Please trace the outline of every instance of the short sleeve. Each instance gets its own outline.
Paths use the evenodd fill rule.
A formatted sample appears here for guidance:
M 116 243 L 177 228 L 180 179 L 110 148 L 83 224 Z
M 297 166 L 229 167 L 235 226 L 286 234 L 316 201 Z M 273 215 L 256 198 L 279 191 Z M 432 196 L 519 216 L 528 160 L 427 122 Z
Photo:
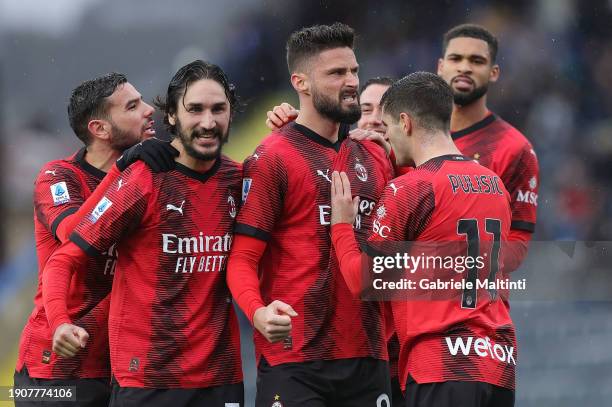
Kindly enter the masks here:
M 35 181 L 33 202 L 36 214 L 39 221 L 55 236 L 57 228 L 63 219 L 77 211 L 84 201 L 89 191 L 84 191 L 85 185 L 75 168 L 66 163 L 54 162 L 43 167 Z
M 266 241 L 270 240 L 270 235 L 283 210 L 285 196 L 287 189 L 287 171 L 281 157 L 270 145 L 262 144 L 256 149 L 255 153 L 246 159 L 243 166 L 242 201 L 242 207 L 239 213 L 235 229 L 236 233 L 250 236 Z
M 539 183 L 539 168 L 536 153 L 528 143 L 523 146 L 511 170 L 507 174 L 503 174 L 502 178 L 511 198 L 512 220 L 511 225 L 511 229 L 523 230 L 529 232 L 534 232 L 535 228 Z

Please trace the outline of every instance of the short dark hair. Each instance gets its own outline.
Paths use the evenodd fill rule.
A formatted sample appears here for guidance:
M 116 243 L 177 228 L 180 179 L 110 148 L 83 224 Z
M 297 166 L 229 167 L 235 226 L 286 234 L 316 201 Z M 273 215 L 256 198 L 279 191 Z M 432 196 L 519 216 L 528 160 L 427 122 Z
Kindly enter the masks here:
M 428 130 L 441 130 L 448 133 L 450 126 L 450 121 L 453 105 L 453 95 L 450 86 L 441 78 L 435 74 L 427 72 L 415 72 L 394 83 L 384 94 L 381 100 L 381 105 L 384 113 L 396 117 L 403 112 L 410 114 L 418 126 Z
M 292 33 L 287 41 L 286 48 L 287 54 L 286 56 L 289 73 L 295 72 L 305 59 L 318 55 L 321 52 L 329 49 L 345 47 L 353 49 L 355 36 L 354 30 L 350 26 L 337 22 L 331 25 L 317 25 L 303 28 Z
M 374 77 L 367 80 L 360 90 L 360 94 L 361 94 L 371 85 L 377 84 L 379 85 L 390 86 L 395 82 L 393 78 L 387 77 Z
M 498 40 L 492 33 L 482 26 L 474 24 L 462 24 L 452 28 L 444 34 L 443 41 L 443 54 L 445 54 L 449 43 L 452 39 L 457 38 L 464 37 L 478 39 L 485 41 L 488 45 L 491 59 L 491 64 L 495 63 L 498 50 Z
M 177 114 L 179 100 L 183 98 L 189 86 L 193 83 L 203 79 L 208 79 L 213 80 L 221 85 L 230 104 L 230 116 L 232 119 L 234 114 L 239 108 L 239 100 L 235 90 L 235 86 L 230 83 L 225 73 L 218 65 L 200 60 L 195 60 L 179 69 L 171 80 L 168 87 L 165 99 L 160 96 L 156 97 L 154 101 L 155 106 L 164 114 L 164 123 L 168 132 L 176 136 L 176 125 L 171 125 L 169 121 L 169 116 Z
M 88 129 L 88 124 L 91 120 L 98 119 L 109 119 L 108 114 L 108 110 L 109 106 L 108 99 L 115 91 L 119 86 L 127 82 L 127 77 L 123 74 L 114 72 L 83 82 L 72 91 L 67 109 L 69 121 L 71 127 L 77 136 L 87 147 L 91 142 L 91 136 Z

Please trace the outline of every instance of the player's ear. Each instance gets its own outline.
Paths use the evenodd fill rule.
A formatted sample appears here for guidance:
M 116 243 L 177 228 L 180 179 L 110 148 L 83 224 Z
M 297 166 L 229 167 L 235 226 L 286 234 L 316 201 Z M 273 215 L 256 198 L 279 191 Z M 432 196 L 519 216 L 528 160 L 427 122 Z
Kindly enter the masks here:
M 442 57 L 438 59 L 437 68 L 437 75 L 441 75 L 442 71 L 442 67 L 444 62 Z
M 291 81 L 292 85 L 297 92 L 300 93 L 309 93 L 309 81 L 307 75 L 303 73 L 301 73 L 295 72 L 297 73 L 292 73 L 291 77 Z
M 171 114 L 168 114 L 168 121 L 171 126 L 175 126 L 176 124 L 176 119 L 175 115 Z
M 89 120 L 87 127 L 90 134 L 94 137 L 99 139 L 106 140 L 110 138 L 111 127 L 110 123 L 105 120 L 95 119 L 90 121 Z
M 489 81 L 491 82 L 495 82 L 498 80 L 500 73 L 500 68 L 498 64 L 494 64 L 491 69 Z
M 412 131 L 412 119 L 407 113 L 403 112 L 401 113 L 400 114 L 399 120 L 403 131 L 406 135 L 409 135 Z

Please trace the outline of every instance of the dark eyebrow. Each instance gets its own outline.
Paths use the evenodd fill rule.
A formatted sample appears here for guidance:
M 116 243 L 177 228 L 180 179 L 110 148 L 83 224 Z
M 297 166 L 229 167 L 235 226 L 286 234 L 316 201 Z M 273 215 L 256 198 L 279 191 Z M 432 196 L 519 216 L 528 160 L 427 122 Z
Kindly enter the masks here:
M 366 102 L 364 103 L 360 103 L 360 106 L 371 107 L 373 107 L 374 104 L 372 103 Z
M 480 54 L 471 54 L 467 55 L 456 53 L 451 53 L 446 57 L 458 57 L 472 59 L 476 58 L 483 59 L 486 61 L 488 61 L 488 60 L 487 56 Z
M 328 73 L 341 72 L 345 72 L 349 69 L 345 67 L 333 67 L 329 69 L 325 72 Z

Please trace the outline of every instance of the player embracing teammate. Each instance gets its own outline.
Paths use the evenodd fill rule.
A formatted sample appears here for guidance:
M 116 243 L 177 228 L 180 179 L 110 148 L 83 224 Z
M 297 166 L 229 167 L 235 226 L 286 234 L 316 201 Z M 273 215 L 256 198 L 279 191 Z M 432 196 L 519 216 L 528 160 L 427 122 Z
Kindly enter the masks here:
M 460 153 L 450 137 L 450 123 L 453 97 L 449 85 L 432 73 L 416 72 L 398 81 L 382 96 L 383 119 L 388 128 L 388 136 L 400 166 L 413 162 L 416 169 L 393 180 L 388 186 L 376 206 L 376 227 L 372 229 L 365 252 L 373 256 L 396 256 L 402 242 L 413 242 L 433 246 L 436 252 L 458 255 L 462 253 L 485 258 L 490 262 L 482 269 L 471 271 L 461 278 L 483 279 L 498 272 L 503 263 L 499 255 L 502 245 L 506 245 L 511 221 L 509 196 L 497 175 Z M 399 370 L 400 383 L 405 392 L 405 406 L 512 406 L 514 402 L 516 355 L 516 339 L 507 301 L 486 289 L 470 290 L 446 290 L 442 295 L 427 291 L 425 300 L 409 293 L 391 302 L 394 324 L 400 343 Z M 340 263 L 341 272 L 355 296 L 368 286 L 368 280 L 362 281 L 362 257 L 352 227 L 357 199 L 346 173 L 333 172 L 332 193 L 332 238 Z M 452 178 L 487 180 L 489 188 L 457 188 Z M 421 266 L 416 273 L 421 275 L 432 272 Z M 435 276 L 441 278 L 440 269 L 434 269 Z
M 231 119 L 237 103 L 233 88 L 219 66 L 201 61 L 194 61 L 178 70 L 169 85 L 166 97 L 157 101 L 165 116 L 164 120 L 174 139 L 171 144 L 180 152 L 173 170 L 154 174 L 146 164 L 138 162 L 129 167 L 107 189 L 91 213 L 77 225 L 68 242 L 59 249 L 46 264 L 45 273 L 54 288 L 45 302 L 62 300 L 72 272 L 88 273 L 78 266 L 116 243 L 119 254 L 112 288 L 108 327 L 113 385 L 110 403 L 114 406 L 169 405 L 241 405 L 243 401 L 242 376 L 238 324 L 225 278 L 225 265 L 232 241 L 232 233 L 240 196 L 241 166 L 221 154 L 221 147 L 227 141 Z M 51 322 L 67 317 L 60 312 L 47 316 Z

